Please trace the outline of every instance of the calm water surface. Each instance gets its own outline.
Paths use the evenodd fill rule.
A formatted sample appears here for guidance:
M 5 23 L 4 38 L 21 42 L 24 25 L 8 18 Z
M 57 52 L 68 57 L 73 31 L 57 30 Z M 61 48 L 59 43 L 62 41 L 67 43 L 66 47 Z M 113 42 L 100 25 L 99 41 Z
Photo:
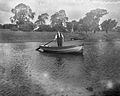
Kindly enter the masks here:
M 58 93 L 58 96 L 62 96 L 59 94 L 69 94 L 69 96 L 73 96 L 72 93 L 75 96 L 79 96 L 79 94 L 86 94 L 84 87 L 85 88 L 91 86 L 96 90 L 101 88 L 105 86 L 110 87 L 111 87 L 113 82 L 119 82 L 120 76 L 120 43 L 119 41 L 115 41 L 107 42 L 97 41 L 99 42 L 86 43 L 84 52 L 84 56 L 78 55 L 49 54 L 45 53 L 40 53 L 34 50 L 39 46 L 39 43 L 32 42 L 26 43 L 0 43 L 0 86 L 1 86 L 0 90 L 0 94 L 7 96 L 19 96 L 19 94 L 24 94 L 20 96 L 40 96 L 41 94 L 45 94 L 42 96 L 54 96 Z

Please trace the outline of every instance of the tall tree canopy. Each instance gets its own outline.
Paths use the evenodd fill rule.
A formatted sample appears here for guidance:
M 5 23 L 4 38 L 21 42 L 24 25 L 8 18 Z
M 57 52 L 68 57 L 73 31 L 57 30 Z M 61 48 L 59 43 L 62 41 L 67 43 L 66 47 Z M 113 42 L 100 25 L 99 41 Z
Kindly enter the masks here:
M 46 20 L 47 20 L 49 15 L 46 13 L 44 13 L 40 15 L 39 14 L 38 18 L 35 23 L 35 27 L 34 30 L 37 30 L 40 26 L 41 25 L 45 25 L 46 24 Z
M 46 13 L 40 15 L 39 14 L 38 19 L 35 23 L 36 24 L 39 26 L 39 25 L 43 25 L 47 22 L 44 20 L 47 20 L 49 15 Z
M 57 12 L 51 16 L 51 26 L 59 25 L 64 26 L 66 26 L 66 22 L 68 21 L 68 17 L 66 17 L 66 15 L 65 10 L 59 10 L 61 11 Z
M 116 28 L 117 22 L 116 20 L 109 19 L 104 21 L 103 22 L 101 25 L 102 30 L 105 31 L 106 31 L 106 34 L 109 30 L 110 32 L 115 26 Z
M 15 5 L 15 9 L 14 7 L 11 11 L 14 15 L 14 16 L 10 18 L 10 19 L 12 23 L 16 23 L 17 25 L 24 24 L 26 22 L 30 22 L 30 19 L 33 19 L 35 14 L 33 11 L 32 13 L 32 9 L 28 6 L 22 3 L 18 4 L 16 7 Z
M 79 22 L 81 26 L 82 25 L 89 27 L 88 28 L 90 29 L 88 30 L 95 31 L 96 27 L 100 26 L 99 25 L 100 18 L 105 15 L 108 14 L 107 10 L 103 9 L 94 9 L 96 10 L 92 10 L 86 14 L 86 15 L 82 20 L 81 18 Z

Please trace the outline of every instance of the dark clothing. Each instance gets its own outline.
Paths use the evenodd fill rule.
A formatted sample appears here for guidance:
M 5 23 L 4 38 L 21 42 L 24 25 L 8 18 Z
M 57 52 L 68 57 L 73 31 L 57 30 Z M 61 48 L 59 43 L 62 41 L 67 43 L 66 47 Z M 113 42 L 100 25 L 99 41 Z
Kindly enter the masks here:
M 55 38 L 57 41 L 58 48 L 59 46 L 60 48 L 63 44 L 63 38 L 64 40 L 63 34 L 58 32 L 55 37 Z

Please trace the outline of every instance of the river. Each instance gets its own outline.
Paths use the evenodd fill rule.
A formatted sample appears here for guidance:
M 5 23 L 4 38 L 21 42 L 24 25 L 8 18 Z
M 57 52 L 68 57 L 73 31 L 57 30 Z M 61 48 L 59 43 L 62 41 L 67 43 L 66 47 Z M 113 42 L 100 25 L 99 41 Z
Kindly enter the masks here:
M 63 96 L 60 94 L 70 94 L 67 96 L 79 96 L 79 94 L 84 94 L 80 96 L 87 96 L 88 94 L 86 89 L 84 88 L 91 87 L 91 85 L 94 90 L 98 90 L 104 87 L 108 87 L 108 88 L 112 87 L 112 83 L 119 82 L 120 76 L 120 42 L 118 41 L 108 41 L 110 42 L 102 41 L 101 40 L 97 42 L 87 42 L 85 43 L 84 52 L 84 56 L 78 55 L 59 54 L 41 53 L 37 51 L 35 51 L 35 47 L 36 49 L 40 43 L 36 42 L 18 43 L 0 43 L 0 94 L 6 96 L 19 96 L 20 93 L 21 95 L 20 96 L 40 96 L 40 94 L 45 94 L 42 96 Z

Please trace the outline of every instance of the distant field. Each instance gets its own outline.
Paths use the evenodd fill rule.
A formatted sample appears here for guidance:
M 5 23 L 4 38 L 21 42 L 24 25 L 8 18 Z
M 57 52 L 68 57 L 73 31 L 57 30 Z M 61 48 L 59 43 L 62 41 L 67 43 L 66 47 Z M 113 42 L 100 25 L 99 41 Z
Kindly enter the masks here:
M 16 31 L 12 31 L 4 29 L 1 29 L 0 32 L 0 42 L 47 42 L 53 39 L 54 39 L 54 37 L 56 33 L 57 32 L 28 32 Z M 65 41 L 69 41 L 70 39 L 70 38 L 79 36 L 80 38 L 80 36 L 76 34 L 64 33 L 65 39 Z
M 0 42 L 2 43 L 6 42 L 7 43 L 11 42 L 9 43 L 14 42 L 47 42 L 53 39 L 56 33 L 57 32 L 28 32 L 16 31 L 12 31 L 4 29 L 0 29 Z M 65 41 L 70 41 L 71 38 L 76 38 L 74 39 L 78 38 L 76 39 L 84 38 L 85 41 L 96 41 L 100 39 L 105 40 L 107 40 L 120 39 L 120 33 L 116 32 L 109 32 L 109 34 L 107 34 L 104 32 L 98 32 L 94 34 L 95 33 L 88 32 L 88 34 L 84 33 L 85 34 L 71 33 L 64 33 L 65 39 Z
M 16 31 L 4 30 L 0 30 L 0 42 L 33 42 L 46 41 L 50 40 L 55 37 L 54 36 L 55 33 L 50 33 L 50 34 L 45 32 L 44 34 L 40 32 L 26 32 Z

